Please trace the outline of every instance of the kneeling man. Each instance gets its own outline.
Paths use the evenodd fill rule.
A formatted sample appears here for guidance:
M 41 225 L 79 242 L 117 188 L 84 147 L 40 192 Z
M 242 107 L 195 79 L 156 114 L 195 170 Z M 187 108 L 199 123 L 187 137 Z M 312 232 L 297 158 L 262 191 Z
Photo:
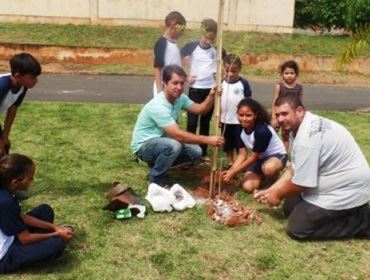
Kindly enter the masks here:
M 284 211 L 288 218 L 287 233 L 293 238 L 303 240 L 326 239 L 348 238 L 356 236 L 370 238 L 370 210 L 368 202 L 370 198 L 370 169 L 365 157 L 352 136 L 343 126 L 335 122 L 306 111 L 299 98 L 287 96 L 278 98 L 274 104 L 275 108 L 276 118 L 281 126 L 292 133 L 294 137 L 291 156 L 292 164 L 277 182 L 267 190 L 255 194 L 256 200 L 273 205 L 278 205 L 283 198 L 285 198 Z
M 198 135 L 184 131 L 179 127 L 177 123 L 181 110 L 185 110 L 190 113 L 199 115 L 206 114 L 213 107 L 214 101 L 215 90 L 212 90 L 204 102 L 199 104 L 192 101 L 184 93 L 184 89 L 186 78 L 186 73 L 180 66 L 174 65 L 167 65 L 162 70 L 163 91 L 157 95 L 144 106 L 139 115 L 134 129 L 131 146 L 134 153 L 142 160 L 148 163 L 150 170 L 149 178 L 151 182 L 162 184 L 166 178 L 166 173 L 171 166 L 183 163 L 190 163 L 199 160 L 202 155 L 202 151 L 199 144 L 207 144 L 213 146 L 220 146 L 224 144 L 224 137 Z

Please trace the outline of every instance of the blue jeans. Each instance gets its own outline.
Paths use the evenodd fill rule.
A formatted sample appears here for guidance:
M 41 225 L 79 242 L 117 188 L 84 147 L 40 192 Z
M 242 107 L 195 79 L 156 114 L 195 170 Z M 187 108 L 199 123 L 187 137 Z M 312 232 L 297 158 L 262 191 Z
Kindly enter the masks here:
M 165 179 L 166 173 L 172 165 L 176 165 L 181 163 L 194 162 L 200 159 L 202 155 L 202 150 L 199 145 L 189 144 L 185 144 L 171 138 L 165 137 L 159 137 L 150 139 L 143 143 L 137 152 L 137 156 L 142 160 L 148 163 L 149 166 L 151 166 L 149 176 L 150 182 L 160 183 Z

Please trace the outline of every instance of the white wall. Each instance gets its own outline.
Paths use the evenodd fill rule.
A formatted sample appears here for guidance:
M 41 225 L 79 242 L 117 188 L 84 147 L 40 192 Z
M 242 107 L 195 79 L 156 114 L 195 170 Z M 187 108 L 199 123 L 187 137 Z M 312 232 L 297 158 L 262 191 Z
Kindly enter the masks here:
M 163 25 L 163 18 L 172 10 L 179 10 L 185 17 L 191 26 L 199 26 L 199 22 L 204 18 L 218 18 L 218 0 L 212 0 L 0 0 L 0 21 L 7 22 L 71 23 L 78 24 L 82 23 L 89 24 L 109 24 L 116 25 L 120 24 L 141 25 Z M 224 21 L 226 30 L 241 30 L 275 32 L 292 32 L 292 28 L 294 16 L 294 0 L 225 0 Z

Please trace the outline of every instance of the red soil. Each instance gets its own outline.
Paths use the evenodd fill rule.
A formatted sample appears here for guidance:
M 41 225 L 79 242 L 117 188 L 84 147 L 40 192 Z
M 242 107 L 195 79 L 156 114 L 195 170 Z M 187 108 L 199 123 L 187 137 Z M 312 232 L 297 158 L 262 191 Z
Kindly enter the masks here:
M 220 193 L 218 193 L 219 188 L 217 183 L 215 190 L 216 194 L 214 198 L 210 199 L 209 189 L 210 179 L 209 171 L 206 173 L 200 171 L 201 181 L 201 185 L 191 190 L 193 195 L 198 198 L 208 199 L 208 216 L 217 222 L 233 227 L 252 223 L 253 221 L 260 225 L 262 221 L 261 215 L 251 208 L 237 201 L 233 197 L 234 193 L 239 190 L 237 182 L 233 181 L 229 183 L 221 182 L 220 189 Z M 215 175 L 219 182 L 221 181 L 221 174 L 218 170 Z

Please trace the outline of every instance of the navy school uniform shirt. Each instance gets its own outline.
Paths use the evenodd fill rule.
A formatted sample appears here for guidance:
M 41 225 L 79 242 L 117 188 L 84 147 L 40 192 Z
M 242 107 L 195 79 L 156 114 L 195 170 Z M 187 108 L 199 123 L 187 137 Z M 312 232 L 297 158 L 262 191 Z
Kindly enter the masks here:
M 21 209 L 18 203 L 15 199 L 13 195 L 8 188 L 4 187 L 0 187 L 0 259 L 5 255 L 10 246 L 13 242 L 16 234 L 21 232 L 27 229 L 27 228 L 20 216 L 21 212 Z
M 156 42 L 154 48 L 154 67 L 157 68 L 162 68 L 167 65 L 174 64 L 181 66 L 181 58 L 180 51 L 177 46 L 175 41 L 171 41 L 166 38 L 162 35 Z
M 286 154 L 285 148 L 283 143 L 276 133 L 274 129 L 270 125 L 264 124 L 257 124 L 252 131 L 248 133 L 247 131 L 240 126 L 240 136 L 238 140 L 238 148 L 246 148 L 252 151 L 260 154 L 259 157 L 261 159 L 276 154 Z
M 8 74 L 4 74 L 0 75 L 0 112 L 4 112 L 10 107 L 14 105 L 15 106 L 19 107 L 22 103 L 27 91 L 27 88 L 23 87 L 23 86 L 19 88 L 13 88 L 11 82 L 11 73 L 6 73 Z

